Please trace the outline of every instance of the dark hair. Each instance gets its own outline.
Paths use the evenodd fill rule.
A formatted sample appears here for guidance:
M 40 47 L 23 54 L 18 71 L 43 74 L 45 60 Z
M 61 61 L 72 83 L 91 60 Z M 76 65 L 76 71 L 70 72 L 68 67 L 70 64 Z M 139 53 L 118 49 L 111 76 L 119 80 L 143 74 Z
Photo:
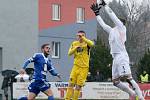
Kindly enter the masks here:
M 81 30 L 79 31 L 77 32 L 79 33 L 85 33 L 85 31 Z
M 126 20 L 122 18 L 119 18 L 121 22 L 125 25 L 126 25 Z
M 85 31 L 81 30 L 77 32 L 80 33 L 84 33 L 86 35 Z
M 49 45 L 47 42 L 45 45 L 44 43 L 41 47 L 42 50 L 43 48 L 44 50 L 45 46 Z

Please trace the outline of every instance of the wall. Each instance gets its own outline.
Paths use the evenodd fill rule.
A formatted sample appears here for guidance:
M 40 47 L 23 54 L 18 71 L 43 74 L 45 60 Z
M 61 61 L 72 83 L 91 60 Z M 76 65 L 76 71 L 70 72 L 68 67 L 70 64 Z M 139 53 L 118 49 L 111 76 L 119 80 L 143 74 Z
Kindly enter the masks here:
M 19 70 L 25 60 L 26 59 L 32 55 L 33 55 L 33 53 L 37 51 L 38 45 L 38 0 L 0 0 L 1 4 L 0 2 L 0 47 L 4 48 L 3 49 L 3 70 L 8 69 Z M 0 74 L 0 79 L 2 79 L 2 77 Z M 0 81 L 0 85 L 1 87 L 1 82 L 3 81 Z M 0 92 L 1 93 L 2 93 L 1 89 Z

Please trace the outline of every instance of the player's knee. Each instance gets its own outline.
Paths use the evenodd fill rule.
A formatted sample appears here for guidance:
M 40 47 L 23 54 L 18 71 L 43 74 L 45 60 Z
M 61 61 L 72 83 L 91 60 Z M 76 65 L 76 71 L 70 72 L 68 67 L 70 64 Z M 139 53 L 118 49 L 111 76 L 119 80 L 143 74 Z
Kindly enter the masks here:
M 35 96 L 29 96 L 28 95 L 27 100 L 35 100 Z
M 113 85 L 116 86 L 120 83 L 120 80 L 119 79 L 115 79 L 114 81 L 113 79 Z
M 82 86 L 78 85 L 76 85 L 75 89 L 77 90 L 81 90 Z
M 131 77 L 129 77 L 125 80 L 128 82 L 134 79 Z
M 53 93 L 51 89 L 50 88 L 45 91 L 43 92 L 48 96 L 53 96 Z
M 53 96 L 53 93 L 52 92 L 48 92 L 47 95 L 48 96 Z
M 29 98 L 26 100 L 35 100 L 35 98 Z
M 131 74 L 127 76 L 128 81 L 129 80 L 132 80 L 133 79 Z

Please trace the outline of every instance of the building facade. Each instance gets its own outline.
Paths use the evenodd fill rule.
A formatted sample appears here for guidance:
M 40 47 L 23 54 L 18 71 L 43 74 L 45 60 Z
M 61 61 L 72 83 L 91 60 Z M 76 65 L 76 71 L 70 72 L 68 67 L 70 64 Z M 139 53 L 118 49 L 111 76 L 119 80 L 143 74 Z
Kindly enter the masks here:
M 0 6 L 0 71 L 8 69 L 13 70 L 19 71 L 19 70 L 26 59 L 32 55 L 33 55 L 33 53 L 38 51 L 38 1 L 36 0 L 0 0 L 1 1 Z M 3 77 L 0 72 L 0 88 L 1 88 L 3 79 Z M 4 91 L 0 89 L 0 100 L 5 100 L 5 98 L 2 99 L 3 92 Z M 10 97 L 9 95 L 9 100 L 11 100 Z M 10 91 L 9 94 L 10 96 Z
M 87 34 L 87 37 L 93 40 L 96 39 L 97 35 L 96 36 L 97 23 L 94 15 L 90 8 L 90 5 L 95 1 L 85 0 L 39 0 L 39 46 L 44 43 L 48 43 L 52 45 L 52 51 L 53 49 L 52 55 L 51 57 L 55 67 L 58 71 L 62 75 L 63 81 L 67 81 L 69 77 L 70 72 L 73 64 L 73 57 L 68 57 L 68 50 L 70 45 L 72 41 L 74 41 L 76 37 L 76 33 L 80 30 L 84 30 Z M 53 78 L 52 81 L 54 80 Z

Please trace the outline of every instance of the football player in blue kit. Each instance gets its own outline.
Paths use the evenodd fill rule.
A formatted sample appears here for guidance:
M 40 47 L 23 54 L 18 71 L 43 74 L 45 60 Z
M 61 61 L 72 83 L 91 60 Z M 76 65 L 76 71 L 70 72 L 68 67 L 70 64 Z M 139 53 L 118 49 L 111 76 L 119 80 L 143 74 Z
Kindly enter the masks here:
M 28 88 L 29 92 L 28 96 L 26 97 L 22 97 L 18 100 L 34 100 L 36 96 L 40 93 L 40 91 L 47 95 L 48 96 L 48 100 L 54 100 L 52 90 L 50 89 L 50 85 L 46 80 L 46 75 L 48 71 L 54 76 L 56 76 L 60 79 L 61 79 L 60 75 L 56 72 L 55 73 L 54 67 L 52 67 L 51 61 L 48 57 L 50 53 L 51 49 L 50 51 L 50 45 L 48 44 L 43 44 L 41 47 L 41 49 L 42 53 L 35 53 L 34 56 L 33 56 L 26 61 L 23 66 L 21 70 L 20 69 L 20 74 L 24 74 L 25 72 L 25 70 L 29 63 L 34 62 L 34 72 L 31 83 Z

